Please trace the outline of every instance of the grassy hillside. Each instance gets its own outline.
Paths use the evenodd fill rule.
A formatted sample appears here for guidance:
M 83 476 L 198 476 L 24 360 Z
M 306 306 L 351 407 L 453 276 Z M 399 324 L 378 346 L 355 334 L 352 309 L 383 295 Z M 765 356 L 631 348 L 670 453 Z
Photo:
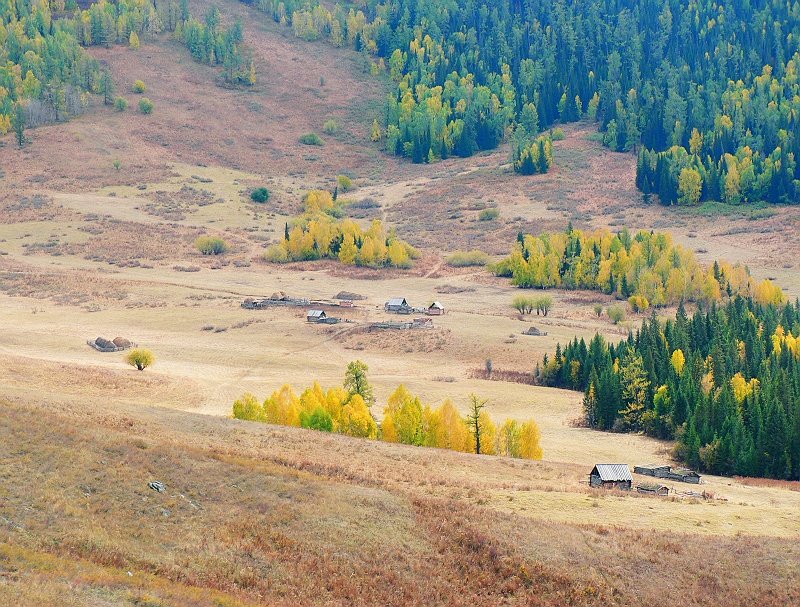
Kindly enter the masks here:
M 208 605 L 295 604 L 476 605 L 517 604 L 566 605 L 647 605 L 659 602 L 666 587 L 679 597 L 675 604 L 710 605 L 787 605 L 799 599 L 797 546 L 776 527 L 763 526 L 764 536 L 702 535 L 702 524 L 678 519 L 666 528 L 592 522 L 575 511 L 569 521 L 554 522 L 543 506 L 550 495 L 569 497 L 611 517 L 620 509 L 634 523 L 640 506 L 666 518 L 679 508 L 711 518 L 716 510 L 734 507 L 729 503 L 691 503 L 632 496 L 596 496 L 572 481 L 579 471 L 568 465 L 510 461 L 352 440 L 303 431 L 121 405 L 90 410 L 63 406 L 40 407 L 6 403 L 1 405 L 3 499 L 0 508 L 0 596 L 23 605 L 61 604 L 66 594 L 73 605 Z M 146 486 L 152 479 L 164 482 L 167 490 L 159 494 Z M 754 572 L 746 578 L 730 578 L 732 568 Z M 797 493 L 765 489 L 775 495 L 789 495 L 797 508 Z M 763 509 L 764 524 L 774 511 Z

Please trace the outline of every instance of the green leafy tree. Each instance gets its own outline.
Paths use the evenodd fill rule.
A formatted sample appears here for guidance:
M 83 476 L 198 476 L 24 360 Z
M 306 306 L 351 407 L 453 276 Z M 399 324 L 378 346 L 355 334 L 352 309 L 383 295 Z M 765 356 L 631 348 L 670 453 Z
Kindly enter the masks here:
M 352 395 L 358 395 L 369 405 L 373 404 L 375 400 L 373 388 L 367 379 L 368 365 L 360 360 L 356 360 L 349 363 L 345 374 L 344 385 L 345 389 Z

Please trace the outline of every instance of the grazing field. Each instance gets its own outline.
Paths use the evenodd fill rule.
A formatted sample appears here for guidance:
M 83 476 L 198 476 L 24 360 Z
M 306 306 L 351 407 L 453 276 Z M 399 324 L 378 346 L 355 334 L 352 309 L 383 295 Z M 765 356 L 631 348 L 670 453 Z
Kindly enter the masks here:
M 707 477 L 701 487 L 672 483 L 669 499 L 588 489 L 586 476 L 596 462 L 670 463 L 674 444 L 637 435 L 600 433 L 581 426 L 582 393 L 498 380 L 507 373 L 528 376 L 558 344 L 600 333 L 610 340 L 624 339 L 643 319 L 631 311 L 620 325 L 593 310 L 616 302 L 604 294 L 555 290 L 550 314 L 521 316 L 510 304 L 519 291 L 479 266 L 454 268 L 444 261 L 453 252 L 480 249 L 496 260 L 508 253 L 519 232 L 604 227 L 669 231 L 707 264 L 718 258 L 746 264 L 758 278 L 773 277 L 792 299 L 800 294 L 800 207 L 761 208 L 708 206 L 687 210 L 645 205 L 633 185 L 636 157 L 602 148 L 590 123 L 572 124 L 555 147 L 555 166 L 547 174 L 520 178 L 510 168 L 508 149 L 418 166 L 383 153 L 369 138 L 372 120 L 381 113 L 389 85 L 382 76 L 371 76 L 357 53 L 296 39 L 289 30 L 240 2 L 224 0 L 218 3 L 225 22 L 241 16 L 259 78 L 250 90 L 223 87 L 216 69 L 193 62 L 187 50 L 166 35 L 142 41 L 141 49 L 91 47 L 90 53 L 108 65 L 121 95 L 142 78 L 156 107 L 150 116 L 103 107 L 98 99 L 79 119 L 29 130 L 30 143 L 19 151 L 10 134 L 0 141 L 0 603 L 27 605 L 651 605 L 665 601 L 683 605 L 788 605 L 800 603 L 799 484 Z M 530 462 L 387 444 L 230 419 L 232 402 L 247 390 L 263 399 L 282 386 L 340 385 L 349 361 L 366 361 L 377 400 L 371 411 L 380 421 L 387 398 L 402 383 L 431 406 L 450 398 L 465 412 L 471 392 L 483 397 L 494 421 L 534 419 L 540 427 L 544 461 Z M 409 270 L 359 268 L 326 261 L 269 265 L 262 255 L 301 211 L 305 191 L 333 188 L 340 173 L 352 177 L 354 191 L 339 194 L 346 215 L 366 226 L 376 218 L 422 252 Z M 361 296 L 352 306 L 323 308 L 345 322 L 323 326 L 306 322 L 307 307 L 241 308 L 242 300 L 282 292 L 292 297 L 331 301 L 343 290 Z M 408 318 L 385 313 L 384 301 L 400 296 L 419 309 L 439 300 L 447 310 L 429 330 L 371 330 L 370 323 Z M 155 353 L 155 364 L 142 373 L 125 364 L 122 353 L 101 353 L 86 344 L 98 337 L 123 337 Z M 202 235 L 225 239 L 225 255 L 201 255 L 194 243 Z M 304 146 L 298 139 L 309 131 L 322 134 L 324 146 Z M 257 186 L 270 189 L 269 201 L 255 204 L 249 194 Z M 338 132 L 324 135 L 323 124 L 334 118 Z M 154 479 L 167 484 L 163 494 L 147 487 Z M 189 2 L 200 15 L 210 3 Z M 533 326 L 547 335 L 523 335 Z M 484 378 L 489 360 L 495 377 Z

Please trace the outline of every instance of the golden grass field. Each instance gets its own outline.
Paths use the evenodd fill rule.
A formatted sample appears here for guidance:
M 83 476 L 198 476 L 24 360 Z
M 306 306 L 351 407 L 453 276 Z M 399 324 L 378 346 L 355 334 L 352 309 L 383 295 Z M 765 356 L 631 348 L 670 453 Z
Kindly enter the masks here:
M 250 92 L 220 88 L 215 70 L 193 63 L 186 50 L 165 37 L 134 52 L 122 47 L 90 51 L 111 66 L 120 94 L 141 77 L 156 108 L 151 116 L 96 107 L 72 122 L 35 129 L 21 152 L 8 137 L 0 142 L 0 469 L 0 604 L 41 605 L 654 605 L 800 605 L 800 484 L 705 477 L 702 487 L 670 483 L 677 491 L 706 490 L 709 500 L 677 495 L 666 499 L 589 490 L 585 481 L 593 463 L 670 461 L 672 444 L 641 436 L 600 433 L 579 426 L 582 394 L 472 377 L 490 358 L 497 370 L 531 372 L 544 354 L 576 336 L 621 339 L 642 320 L 631 314 L 621 327 L 594 316 L 593 305 L 612 303 L 601 294 L 555 291 L 551 315 L 521 319 L 509 305 L 517 290 L 479 268 L 451 269 L 442 260 L 452 250 L 480 247 L 496 257 L 507 252 L 518 230 L 606 227 L 668 230 L 706 262 L 718 257 L 747 264 L 758 277 L 773 277 L 793 298 L 800 293 L 800 209 L 784 208 L 753 218 L 745 211 L 710 216 L 643 204 L 633 187 L 634 157 L 603 150 L 587 124 L 572 125 L 556 148 L 556 168 L 546 175 L 520 179 L 510 174 L 507 150 L 419 167 L 385 155 L 367 140 L 372 119 L 380 109 L 387 84 L 362 72 L 353 53 L 293 39 L 290 32 L 239 2 L 220 2 L 224 19 L 242 16 L 260 77 Z M 450 397 L 463 408 L 471 392 L 486 398 L 494 420 L 534 418 L 542 431 L 543 462 L 527 462 L 392 445 L 230 420 L 232 401 L 247 390 L 263 399 L 286 382 L 301 390 L 316 379 L 326 386 L 341 383 L 346 364 L 356 358 L 366 362 L 376 391 L 378 419 L 388 395 L 401 383 L 433 406 Z M 347 197 L 380 204 L 360 219 L 381 218 L 424 253 L 410 271 L 361 270 L 328 263 L 269 266 L 260 255 L 299 210 L 303 191 L 332 185 L 342 171 L 352 175 L 357 188 Z M 241 309 L 241 300 L 276 293 L 325 300 L 344 290 L 365 296 L 354 308 L 328 310 L 351 321 L 329 327 L 306 324 L 305 308 Z M 400 295 L 419 307 L 438 299 L 448 310 L 431 331 L 369 332 L 367 323 L 388 319 L 383 302 Z M 124 364 L 122 353 L 98 353 L 85 343 L 98 336 L 127 338 L 155 352 L 156 364 L 141 374 Z M 343 130 L 320 147 L 303 147 L 296 139 L 334 116 Z M 200 256 L 192 242 L 203 234 L 222 235 L 232 250 L 216 259 Z M 263 184 L 273 193 L 266 205 L 251 204 L 246 193 Z M 477 210 L 488 204 L 500 208 L 499 220 L 479 223 Z M 146 488 L 156 478 L 168 486 L 163 495 Z M 521 335 L 533 323 L 548 336 Z

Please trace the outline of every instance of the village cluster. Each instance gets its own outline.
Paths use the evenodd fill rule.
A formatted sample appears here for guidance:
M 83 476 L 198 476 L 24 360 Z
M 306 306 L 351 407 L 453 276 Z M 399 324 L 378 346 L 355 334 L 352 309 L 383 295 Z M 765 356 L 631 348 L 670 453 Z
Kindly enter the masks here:
M 595 488 L 602 488 L 617 489 L 629 491 L 635 489 L 638 493 L 653 494 L 666 497 L 670 492 L 670 488 L 666 485 L 659 483 L 638 482 L 635 486 L 631 472 L 627 464 L 596 464 L 590 472 L 588 482 L 589 486 Z M 634 466 L 634 473 L 662 479 L 694 484 L 701 484 L 701 478 L 697 472 L 683 468 L 674 468 L 669 465 L 657 464 Z M 695 492 L 684 492 L 684 494 L 693 496 Z
M 313 300 L 292 297 L 282 292 L 273 293 L 270 297 L 261 299 L 248 298 L 243 301 L 241 306 L 246 309 L 261 309 L 284 306 L 307 308 L 306 319 L 308 323 L 333 325 L 343 322 L 353 322 L 333 315 L 329 310 L 339 308 L 355 308 L 351 293 L 343 297 L 338 296 L 331 300 Z M 380 321 L 369 323 L 369 329 L 429 329 L 434 327 L 432 317 L 445 314 L 445 308 L 439 301 L 433 301 L 429 306 L 422 308 L 411 306 L 405 297 L 395 297 L 390 299 L 384 304 L 383 308 L 386 313 L 411 316 L 415 314 L 421 315 L 406 321 Z

